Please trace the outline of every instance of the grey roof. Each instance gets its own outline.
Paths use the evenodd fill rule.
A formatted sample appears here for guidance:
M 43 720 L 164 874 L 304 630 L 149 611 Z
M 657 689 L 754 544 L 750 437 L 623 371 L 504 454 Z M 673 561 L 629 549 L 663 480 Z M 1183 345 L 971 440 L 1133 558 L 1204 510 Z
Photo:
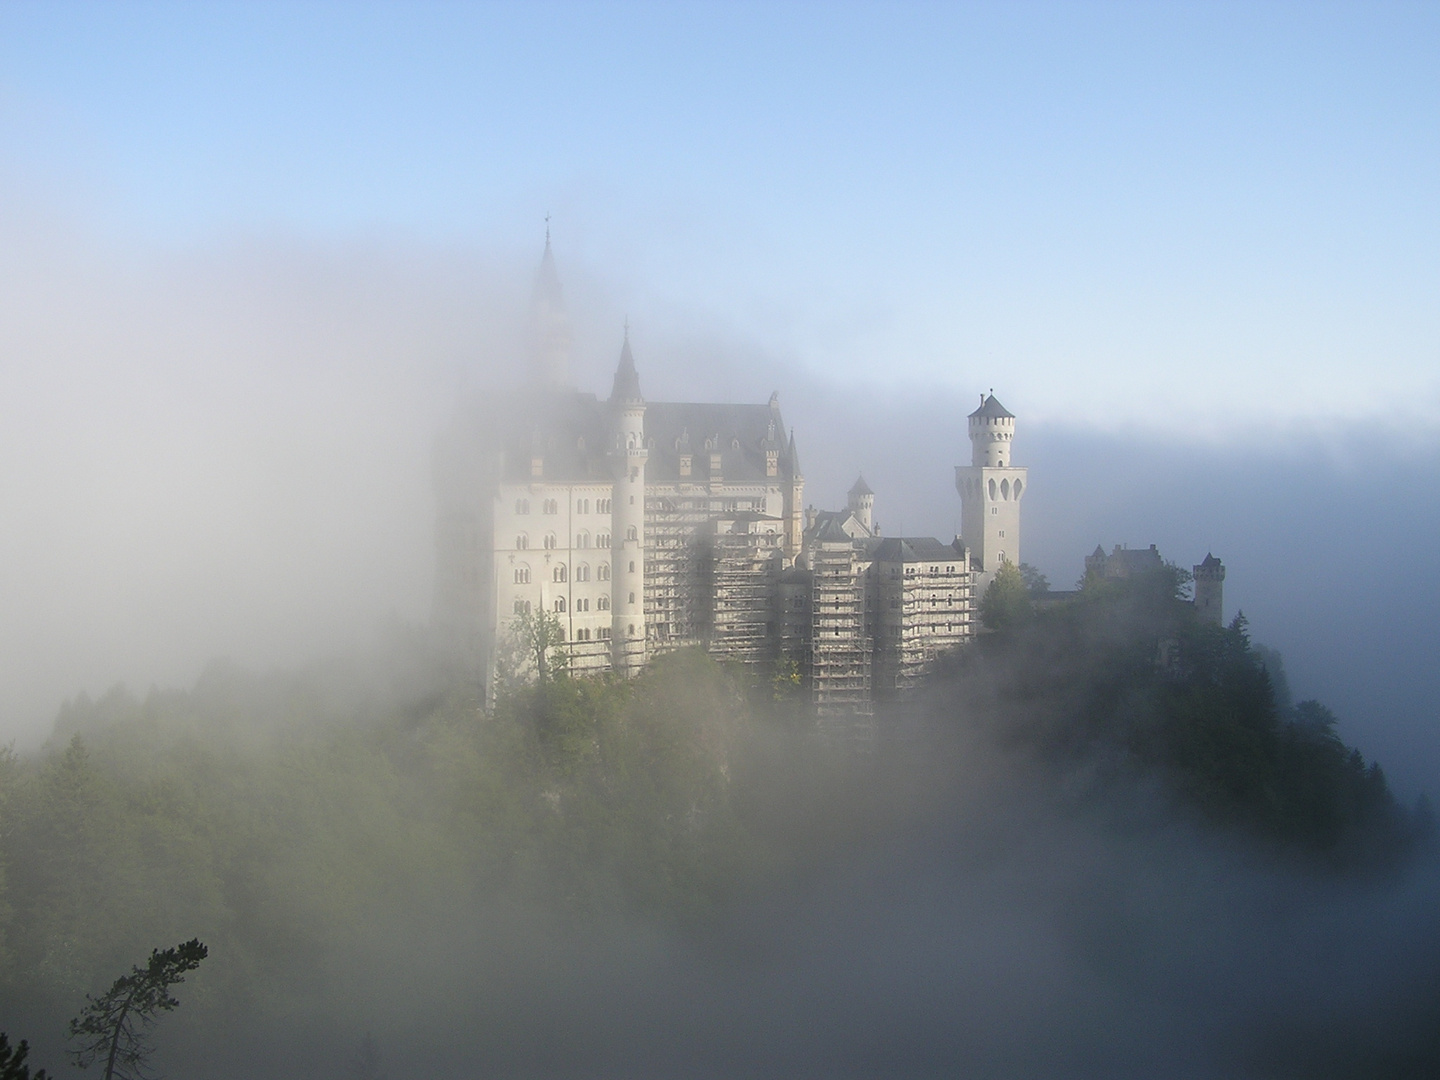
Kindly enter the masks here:
M 543 458 L 543 480 L 551 482 L 605 481 L 613 475 L 606 457 L 611 441 L 611 406 L 586 392 L 533 390 L 519 395 L 482 403 L 471 420 L 483 445 L 502 452 L 501 479 L 518 484 L 530 480 L 532 456 Z M 679 467 L 681 451 L 692 455 L 691 481 L 703 483 L 710 477 L 709 445 L 720 452 L 723 482 L 769 484 L 787 481 L 796 475 L 791 450 L 782 439 L 783 423 L 777 411 L 764 404 L 719 404 L 650 402 L 646 405 L 644 427 L 649 454 L 646 470 L 648 483 L 674 483 L 681 480 Z M 778 477 L 767 475 L 767 452 L 777 452 Z
M 621 355 L 614 379 L 611 396 L 611 401 L 620 401 L 624 400 L 635 401 L 643 400 L 638 377 L 628 337 L 628 326 L 627 328 L 622 347 Z
M 825 543 L 839 543 L 848 544 L 852 543 L 852 537 L 844 531 L 838 517 L 832 516 L 817 525 L 810 537 L 814 542 Z
M 874 493 L 865 482 L 862 473 L 847 494 L 856 496 L 873 495 Z
M 973 412 L 969 414 L 971 418 L 1013 418 L 1014 415 L 1004 408 L 992 393 L 987 397 L 983 398 L 981 405 Z
M 946 544 L 933 537 L 885 537 L 869 541 L 866 546 L 867 555 L 876 562 L 925 562 L 959 559 L 962 549 L 953 543 Z
M 1221 560 L 1213 556 L 1213 553 L 1207 553 L 1207 555 L 1200 565 L 1203 567 L 1211 567 L 1221 565 Z

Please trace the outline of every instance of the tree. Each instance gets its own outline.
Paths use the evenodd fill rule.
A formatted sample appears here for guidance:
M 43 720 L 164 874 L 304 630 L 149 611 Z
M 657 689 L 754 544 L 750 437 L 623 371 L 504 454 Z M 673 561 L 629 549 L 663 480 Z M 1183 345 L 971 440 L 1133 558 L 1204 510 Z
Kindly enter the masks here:
M 553 676 L 568 669 L 568 656 L 561 647 L 565 641 L 564 627 L 556 614 L 540 610 L 527 610 L 516 614 L 510 622 L 507 642 L 509 655 L 503 657 L 497 673 L 503 682 L 518 683 L 525 681 L 532 671 L 536 681 L 543 685 L 550 681 Z
M 27 1042 L 23 1038 L 13 1050 L 9 1044 L 7 1034 L 0 1031 L 0 1080 L 49 1080 L 43 1068 L 32 1074 L 28 1066 L 24 1064 L 29 1050 Z
M 981 601 L 981 618 L 986 627 L 996 630 L 1002 630 L 1028 620 L 1032 613 L 1030 595 L 1020 571 L 1013 563 L 1005 559 L 987 589 Z
M 143 1080 L 151 1049 L 143 1036 L 158 1020 L 160 1013 L 174 1010 L 180 1003 L 168 992 L 171 986 L 184 982 L 184 974 L 197 968 L 208 955 L 208 948 L 196 938 L 165 951 L 153 950 L 146 968 L 134 967 L 131 974 L 118 978 L 109 990 L 98 998 L 86 997 L 89 1003 L 84 1011 L 70 1022 L 70 1040 L 79 1042 L 79 1048 L 70 1052 L 77 1066 L 83 1069 L 98 1061 L 105 1061 L 103 1080 Z
M 1021 562 L 1018 568 L 1022 579 L 1031 597 L 1039 597 L 1049 592 L 1050 586 L 1047 577 L 1031 564 Z

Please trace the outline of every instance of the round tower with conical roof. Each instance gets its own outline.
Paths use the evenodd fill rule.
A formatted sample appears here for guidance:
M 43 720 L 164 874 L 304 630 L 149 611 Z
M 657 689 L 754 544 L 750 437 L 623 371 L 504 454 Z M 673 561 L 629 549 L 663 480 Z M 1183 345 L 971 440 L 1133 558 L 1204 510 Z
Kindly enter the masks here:
M 870 536 L 874 534 L 873 512 L 874 500 L 874 494 L 861 474 L 848 493 L 848 508 Z
M 608 454 L 614 479 L 611 540 L 612 582 L 612 660 L 615 670 L 627 675 L 637 674 L 646 661 L 645 586 L 644 556 L 646 465 L 648 458 L 644 428 L 645 405 L 631 351 L 627 326 L 610 399 L 611 446 Z
M 970 553 L 972 567 L 983 576 L 977 581 L 977 595 L 1005 560 L 1017 564 L 1021 561 L 1020 542 L 1020 501 L 1028 485 L 1028 469 L 1014 465 L 1012 454 L 1016 417 L 1003 407 L 993 393 L 981 396 L 980 406 L 968 416 L 968 431 L 972 449 L 971 466 L 956 466 L 956 488 L 962 499 L 962 537 Z

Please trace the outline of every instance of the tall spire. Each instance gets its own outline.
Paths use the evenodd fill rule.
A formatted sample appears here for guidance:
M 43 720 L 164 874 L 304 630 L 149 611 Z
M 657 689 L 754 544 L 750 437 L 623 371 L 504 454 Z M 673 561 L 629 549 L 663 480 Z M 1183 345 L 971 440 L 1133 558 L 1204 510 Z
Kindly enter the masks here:
M 622 351 L 614 379 L 611 397 L 611 401 L 638 401 L 643 400 L 636 368 L 634 362 L 628 335 L 629 322 L 627 317 L 625 323 Z
M 570 351 L 573 337 L 550 241 L 550 217 L 547 212 L 545 248 L 532 292 L 530 326 L 530 376 L 533 383 L 549 389 L 568 389 L 570 385 Z

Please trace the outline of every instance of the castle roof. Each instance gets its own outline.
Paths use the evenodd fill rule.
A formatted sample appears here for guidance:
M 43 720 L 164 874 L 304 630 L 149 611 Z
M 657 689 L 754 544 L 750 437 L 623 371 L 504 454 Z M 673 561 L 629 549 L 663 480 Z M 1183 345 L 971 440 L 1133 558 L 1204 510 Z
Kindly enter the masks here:
M 992 393 L 987 397 L 983 398 L 980 406 L 973 412 L 969 414 L 970 418 L 992 419 L 1005 418 L 1011 418 L 1015 416 L 1003 407 Z
M 628 400 L 633 401 L 643 400 L 638 377 L 628 337 L 628 325 L 627 325 L 620 358 L 614 379 L 611 396 L 612 401 Z
M 874 493 L 865 482 L 862 473 L 847 494 L 854 496 L 858 496 L 873 495 Z
M 1200 565 L 1203 567 L 1215 567 L 1221 565 L 1221 560 L 1213 556 L 1213 553 L 1207 553 L 1207 555 Z
M 946 544 L 933 537 L 887 537 L 874 539 L 865 545 L 867 556 L 877 562 L 920 562 L 948 560 L 955 560 L 960 557 L 962 550 L 954 543 Z
M 723 482 L 771 485 L 798 476 L 793 448 L 780 443 L 783 421 L 768 404 L 726 404 L 649 402 L 646 407 L 644 426 L 649 454 L 646 469 L 647 483 L 705 482 L 710 474 L 710 452 L 720 453 Z M 535 390 L 521 398 L 488 402 L 476 417 L 476 430 L 491 448 L 502 450 L 501 481 L 522 484 L 532 479 L 532 458 L 542 458 L 542 479 L 547 482 L 608 481 L 612 475 L 606 456 L 612 437 L 609 406 L 588 392 Z M 680 477 L 680 454 L 692 455 L 691 475 Z M 768 453 L 777 452 L 778 477 L 768 475 Z

